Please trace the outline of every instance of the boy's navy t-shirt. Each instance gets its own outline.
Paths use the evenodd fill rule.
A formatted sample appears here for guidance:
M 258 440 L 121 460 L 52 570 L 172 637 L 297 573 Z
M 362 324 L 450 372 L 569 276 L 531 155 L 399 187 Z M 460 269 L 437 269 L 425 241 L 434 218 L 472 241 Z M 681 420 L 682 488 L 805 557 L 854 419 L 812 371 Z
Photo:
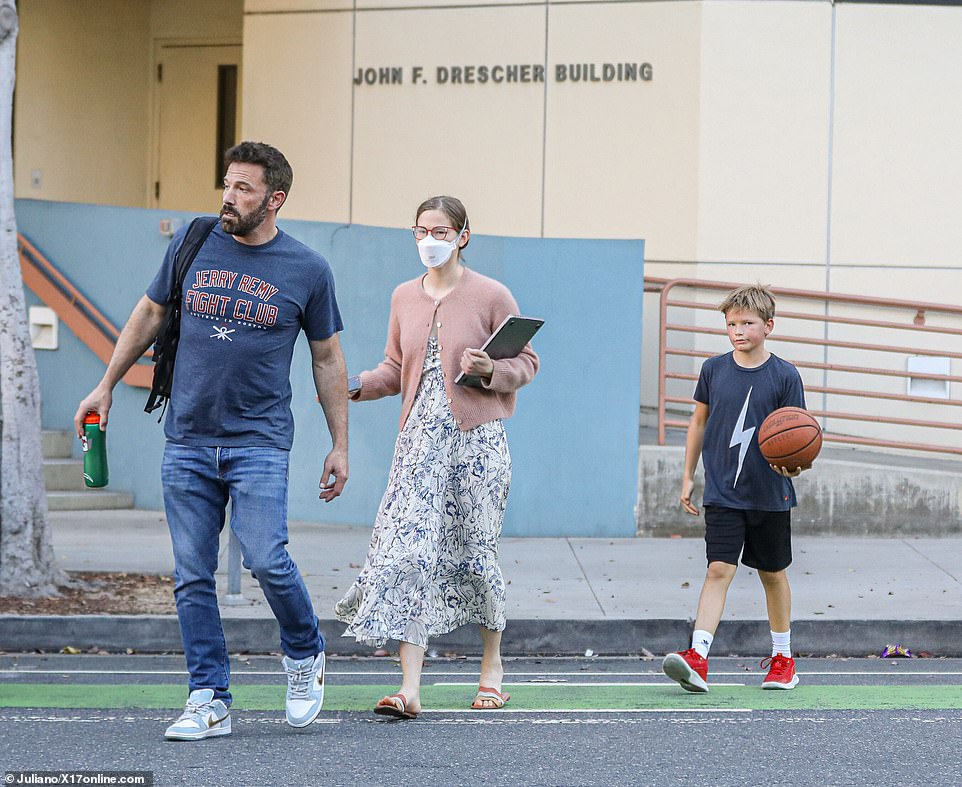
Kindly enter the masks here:
M 324 340 L 342 329 L 330 267 L 322 256 L 280 230 L 272 240 L 259 246 L 244 245 L 223 231 L 218 224 L 199 251 L 183 282 L 181 331 L 165 428 L 166 439 L 180 444 L 196 446 L 264 446 L 290 450 L 295 426 L 290 408 L 291 397 L 290 370 L 294 344 L 302 328 L 309 340 Z M 163 264 L 145 294 L 157 304 L 168 304 L 174 284 L 174 257 L 186 234 L 186 227 L 178 231 L 167 250 Z
M 761 454 L 756 437 L 757 430 L 766 417 L 775 410 L 785 406 L 805 407 L 803 386 L 797 368 L 772 354 L 763 365 L 753 368 L 739 367 L 730 353 L 706 359 L 702 367 L 694 396 L 695 400 L 709 406 L 702 453 L 706 476 L 703 503 L 744 510 L 787 511 L 797 503 L 792 481 L 774 472 Z

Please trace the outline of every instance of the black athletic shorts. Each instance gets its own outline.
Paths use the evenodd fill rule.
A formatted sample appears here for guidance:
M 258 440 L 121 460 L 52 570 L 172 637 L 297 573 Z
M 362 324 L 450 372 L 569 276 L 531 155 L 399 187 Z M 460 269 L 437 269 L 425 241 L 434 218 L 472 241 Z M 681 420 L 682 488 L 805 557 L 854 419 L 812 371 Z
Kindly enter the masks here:
M 788 567 L 792 561 L 790 511 L 777 511 L 743 510 L 711 505 L 705 505 L 706 538 L 706 555 L 709 563 L 716 561 L 737 565 L 740 557 L 743 564 L 759 570 L 771 572 L 780 571 Z

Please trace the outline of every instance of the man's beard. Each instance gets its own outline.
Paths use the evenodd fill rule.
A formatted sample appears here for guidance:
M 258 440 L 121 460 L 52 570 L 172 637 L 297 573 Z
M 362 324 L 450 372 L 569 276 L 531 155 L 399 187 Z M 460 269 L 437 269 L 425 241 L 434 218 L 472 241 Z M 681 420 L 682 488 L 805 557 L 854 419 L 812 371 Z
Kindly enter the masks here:
M 222 206 L 219 216 L 222 230 L 229 234 L 242 237 L 249 234 L 263 223 L 267 216 L 267 206 L 271 195 L 267 194 L 258 208 L 245 216 L 240 214 L 232 207 Z

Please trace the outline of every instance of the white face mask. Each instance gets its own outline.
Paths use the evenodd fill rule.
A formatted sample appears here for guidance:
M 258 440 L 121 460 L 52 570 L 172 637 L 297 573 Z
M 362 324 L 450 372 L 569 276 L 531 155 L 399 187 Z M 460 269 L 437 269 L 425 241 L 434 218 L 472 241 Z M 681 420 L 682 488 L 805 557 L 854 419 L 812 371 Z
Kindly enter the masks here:
M 435 240 L 430 234 L 423 239 L 417 242 L 418 251 L 422 262 L 427 268 L 436 268 L 446 263 L 451 257 L 458 240 L 451 242 Z
M 453 241 L 436 240 L 430 233 L 424 238 L 417 242 L 418 251 L 422 262 L 427 268 L 437 268 L 449 261 L 463 234 L 465 228 L 464 226 Z

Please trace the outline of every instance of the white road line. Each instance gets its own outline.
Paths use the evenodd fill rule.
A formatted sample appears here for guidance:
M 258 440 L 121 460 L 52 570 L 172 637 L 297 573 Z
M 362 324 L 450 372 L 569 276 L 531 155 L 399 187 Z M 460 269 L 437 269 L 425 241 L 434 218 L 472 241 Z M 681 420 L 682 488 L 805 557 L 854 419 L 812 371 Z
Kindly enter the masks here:
M 754 710 L 745 708 L 703 708 L 693 709 L 671 708 L 647 708 L 643 709 L 544 709 L 540 710 L 514 709 L 502 709 L 497 711 L 497 718 L 490 717 L 480 718 L 477 710 L 443 709 L 424 710 L 420 716 L 423 721 L 439 723 L 490 724 L 501 722 L 556 723 L 565 723 L 569 720 L 555 718 L 541 720 L 521 717 L 536 715 L 549 715 L 555 717 L 564 714 L 581 716 L 615 714 L 619 715 L 682 714 L 697 716 L 708 714 L 751 714 Z M 86 717 L 76 716 L 24 715 L 8 716 L 0 714 L 0 723 L 47 722 L 80 724 L 109 722 L 132 723 L 155 722 L 170 722 L 170 715 L 158 716 L 108 716 Z M 232 723 L 257 724 L 287 724 L 284 718 L 252 718 L 242 713 L 232 715 Z M 341 724 L 352 719 L 316 719 L 313 724 Z M 367 717 L 361 719 L 375 723 L 386 723 L 381 719 L 373 718 L 369 711 L 354 711 Z M 463 716 L 472 719 L 455 719 L 427 718 L 433 716 Z M 505 720 L 504 716 L 514 716 L 519 718 Z
M 502 686 L 514 688 L 529 687 L 556 687 L 564 689 L 570 687 L 663 687 L 676 685 L 672 680 L 665 678 L 658 683 L 650 682 L 646 683 L 632 682 L 570 682 L 558 683 L 530 682 L 517 682 L 505 681 Z M 477 682 L 464 683 L 460 682 L 439 682 L 426 684 L 434 686 L 467 687 L 477 686 Z M 733 686 L 744 687 L 745 683 L 728 683 L 712 682 L 711 687 L 724 686 Z
M 161 675 L 185 677 L 188 672 L 176 670 L 132 670 L 42 669 L 20 668 L 16 669 L 0 669 L 0 675 Z M 602 680 L 611 677 L 662 677 L 663 673 L 659 670 L 642 672 L 616 672 L 592 673 L 583 671 L 575 672 L 510 672 L 511 679 L 527 675 L 537 676 L 541 679 L 530 682 L 552 684 L 554 676 L 572 676 Z M 799 670 L 799 675 L 814 676 L 880 676 L 897 675 L 901 677 L 942 676 L 962 676 L 962 671 L 919 671 L 908 669 L 904 672 L 878 670 L 824 671 Z M 332 677 L 373 676 L 394 677 L 399 673 L 395 671 L 338 671 L 327 669 L 327 675 Z M 283 676 L 283 670 L 265 671 L 246 671 L 234 668 L 232 677 L 246 677 Z M 758 675 L 762 672 L 736 671 L 711 671 L 712 676 L 733 676 Z M 466 672 L 425 671 L 424 677 L 441 676 L 462 677 Z M 566 681 L 561 685 L 577 685 Z
M 498 710 L 496 715 L 484 716 L 476 711 L 432 709 L 424 711 L 416 725 L 461 726 L 490 726 L 519 724 L 542 725 L 602 725 L 651 723 L 645 716 L 661 714 L 672 717 L 669 723 L 690 725 L 718 723 L 739 724 L 763 723 L 767 725 L 805 722 L 816 724 L 859 724 L 874 720 L 872 716 L 846 718 L 806 715 L 789 717 L 774 715 L 770 711 L 744 708 L 648 708 L 644 709 L 606 709 Z M 43 723 L 72 724 L 101 724 L 110 721 L 123 724 L 170 723 L 170 714 L 150 716 L 142 715 L 84 717 L 31 714 L 5 715 L 0 709 L 0 727 L 5 724 Z M 890 721 L 897 724 L 962 724 L 962 717 L 939 716 L 928 718 L 919 715 L 890 717 Z M 233 714 L 234 725 L 287 725 L 283 716 L 256 717 L 250 711 Z M 355 723 L 370 724 L 383 724 L 387 722 L 366 711 L 356 712 L 356 718 L 320 718 L 313 723 L 333 725 Z M 530 718 L 538 714 L 551 718 Z
M 649 708 L 635 709 L 613 708 L 597 708 L 537 709 L 509 708 L 505 707 L 496 711 L 497 715 L 568 714 L 639 714 L 662 713 L 687 713 L 691 714 L 710 713 L 753 713 L 751 708 Z M 450 715 L 463 715 L 478 718 L 479 710 L 467 709 L 425 709 L 422 714 L 427 715 L 439 714 Z
M 55 716 L 27 715 L 12 716 L 0 715 L 0 724 L 9 722 L 18 723 L 26 722 L 85 723 L 119 722 L 124 723 L 163 722 L 170 723 L 171 714 L 160 716 L 129 716 L 69 717 Z M 232 723 L 239 721 L 254 724 L 286 724 L 286 718 L 264 718 L 260 719 L 247 717 L 238 719 L 236 715 L 232 719 Z M 312 724 L 340 724 L 345 720 L 326 718 L 317 720 Z
M 871 670 L 865 671 L 821 671 L 799 670 L 797 674 L 811 676 L 882 676 L 897 675 L 901 677 L 928 676 L 958 676 L 962 675 L 962 671 L 918 671 L 910 669 L 904 672 L 894 671 Z M 740 673 L 713 673 L 716 674 L 742 674 Z
M 7 675 L 57 674 L 64 675 L 158 675 L 187 676 L 187 671 L 118 670 L 106 669 L 108 670 L 39 669 L 21 668 L 23 669 L 0 669 L 0 674 Z M 270 674 L 275 675 L 283 674 L 281 671 L 268 673 L 243 673 L 248 674 L 266 675 Z

